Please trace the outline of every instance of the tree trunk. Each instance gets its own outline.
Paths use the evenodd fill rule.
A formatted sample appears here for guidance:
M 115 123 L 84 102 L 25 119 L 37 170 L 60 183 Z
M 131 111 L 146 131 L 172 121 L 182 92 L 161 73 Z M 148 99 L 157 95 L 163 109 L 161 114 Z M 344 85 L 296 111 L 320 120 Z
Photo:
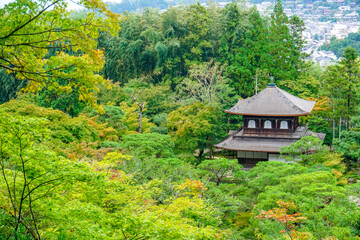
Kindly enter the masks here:
M 200 163 L 203 153 L 204 153 L 204 149 L 200 149 L 199 152 L 198 159 Z
M 350 87 L 349 92 L 347 96 L 347 109 L 346 124 L 346 130 L 348 130 L 348 126 L 350 118 L 350 101 L 351 103 L 350 97 L 350 93 L 351 89 Z
M 141 135 L 142 131 L 142 112 L 144 108 L 145 104 L 145 101 L 140 104 L 137 100 L 140 93 L 141 93 L 140 89 L 135 97 L 132 93 L 131 95 L 134 101 L 139 108 L 139 124 L 138 131 Z
M 212 139 L 213 141 L 212 136 L 210 136 L 209 139 L 210 143 L 209 147 L 209 151 L 210 159 L 214 158 L 213 157 L 213 143 Z
M 143 109 L 144 108 L 140 107 L 139 112 L 139 126 L 138 131 L 141 135 L 142 131 L 142 113 Z
M 216 184 L 218 187 L 221 181 L 221 179 L 217 178 Z
M 339 124 L 339 140 L 341 140 L 341 132 L 342 122 L 342 118 L 340 115 Z
M 229 132 L 230 120 L 230 116 L 228 116 L 227 123 L 226 133 L 228 134 Z
M 350 159 L 348 158 L 347 157 L 345 165 L 346 167 L 346 172 L 349 171 L 350 167 Z
M 335 113 L 335 107 L 333 104 L 333 115 L 334 113 L 333 118 L 333 139 L 335 139 L 336 135 L 335 136 L 336 132 L 336 128 Z

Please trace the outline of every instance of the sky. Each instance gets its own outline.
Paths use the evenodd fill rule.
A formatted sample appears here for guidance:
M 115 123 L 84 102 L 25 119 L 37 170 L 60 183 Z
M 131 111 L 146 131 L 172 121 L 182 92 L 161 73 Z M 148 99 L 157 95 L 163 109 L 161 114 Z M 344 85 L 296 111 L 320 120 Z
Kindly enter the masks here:
M 68 9 L 71 10 L 77 10 L 82 8 L 78 5 L 74 3 L 69 0 L 65 0 L 68 2 Z M 15 1 L 13 0 L 0 0 L 0 8 L 3 8 L 6 4 Z M 123 0 L 105 0 L 105 2 L 108 2 L 119 3 Z

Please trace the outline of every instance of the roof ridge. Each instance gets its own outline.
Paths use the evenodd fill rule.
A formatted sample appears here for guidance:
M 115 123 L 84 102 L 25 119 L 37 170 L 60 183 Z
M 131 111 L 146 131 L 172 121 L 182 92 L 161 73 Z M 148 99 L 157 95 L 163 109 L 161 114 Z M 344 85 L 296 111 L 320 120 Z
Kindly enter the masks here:
M 295 106 L 299 109 L 304 112 L 308 112 L 306 110 L 300 107 L 294 102 L 293 102 L 291 98 L 294 98 L 295 98 L 300 101 L 305 102 L 310 100 L 307 100 L 300 98 L 285 91 L 281 89 L 276 86 L 276 89 L 285 96 L 288 101 L 289 101 Z M 311 102 L 315 102 L 316 101 L 309 101 Z M 290 99 L 289 96 L 291 97 Z
M 286 101 L 284 102 L 288 103 L 289 106 L 294 107 L 303 112 L 307 112 L 303 110 L 305 109 L 300 108 L 296 103 L 295 103 L 285 94 L 283 93 L 287 93 L 281 89 L 277 87 L 276 88 L 278 93 L 281 93 L 278 95 L 282 94 L 285 97 Z M 296 97 L 295 95 L 294 97 Z

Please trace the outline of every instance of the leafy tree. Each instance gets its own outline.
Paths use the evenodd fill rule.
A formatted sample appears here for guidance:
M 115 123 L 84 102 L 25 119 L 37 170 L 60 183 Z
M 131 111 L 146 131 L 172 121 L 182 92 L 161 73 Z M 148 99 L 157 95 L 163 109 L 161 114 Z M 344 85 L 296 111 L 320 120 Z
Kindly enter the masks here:
M 291 144 L 290 146 L 281 148 L 280 152 L 281 156 L 285 157 L 289 161 L 297 161 L 301 164 L 305 166 L 312 166 L 322 164 L 328 167 L 332 168 L 332 172 L 340 178 L 342 174 L 345 170 L 345 166 L 343 164 L 344 159 L 341 154 L 334 153 L 329 150 L 328 146 L 324 145 L 322 140 L 314 136 L 308 136 L 302 138 L 296 142 Z
M 360 157 L 360 147 L 359 149 L 360 141 L 360 134 L 359 121 L 358 117 L 354 117 L 350 123 L 350 125 L 354 126 L 347 131 L 343 131 L 341 140 L 339 140 L 335 139 L 334 144 L 335 151 L 344 154 L 344 155 L 347 160 L 347 164 L 348 168 L 350 165 L 350 161 L 357 161 Z
M 200 160 L 205 149 L 209 147 L 212 148 L 212 137 L 215 135 L 214 130 L 217 126 L 217 115 L 218 109 L 215 108 L 209 105 L 205 105 L 197 101 L 197 102 L 187 106 L 181 107 L 174 111 L 170 113 L 167 118 L 167 126 L 172 132 L 171 134 L 176 145 L 178 152 L 182 151 L 192 153 L 197 149 L 201 150 L 200 151 L 198 156 Z
M 190 7 L 187 10 L 188 15 L 186 19 L 187 23 L 187 33 L 185 37 L 180 40 L 188 51 L 184 55 L 184 60 L 186 65 L 190 65 L 191 62 L 197 62 L 205 60 L 205 61 L 209 60 L 209 56 L 205 53 L 213 47 L 207 38 L 209 31 L 211 19 L 207 10 L 205 7 L 200 5 L 199 3 L 188 6 Z
M 229 232 L 222 230 L 218 227 L 221 223 L 217 210 L 202 198 L 206 190 L 203 183 L 197 180 L 182 180 L 189 169 L 182 161 L 174 159 L 163 159 L 156 165 L 151 165 L 165 172 L 161 176 L 164 180 L 171 181 L 172 170 L 164 166 L 174 166 L 179 172 L 174 180 L 180 182 L 167 185 L 172 191 L 163 186 L 162 182 L 155 179 L 140 183 L 134 178 L 121 170 L 125 164 L 131 161 L 131 157 L 118 151 L 110 151 L 101 156 L 85 153 L 89 159 L 85 160 L 80 154 L 70 160 L 63 157 L 58 157 L 58 153 L 52 151 L 46 146 L 51 144 L 52 139 L 45 135 L 53 130 L 47 130 L 47 124 L 53 120 L 45 120 L 38 117 L 33 113 L 32 117 L 21 116 L 21 112 L 12 111 L 11 114 L 1 111 L 1 148 L 0 154 L 2 175 L 0 179 L 0 202 L 1 207 L 0 216 L 2 221 L 0 236 L 4 238 L 16 235 L 15 239 L 26 238 L 40 239 L 45 238 L 54 239 L 58 238 L 73 239 L 83 238 L 98 239 L 135 238 L 133 237 L 148 238 L 180 239 L 190 237 L 196 239 L 208 239 L 227 238 Z M 49 110 L 54 118 L 65 114 L 54 110 Z M 14 216 L 20 220 L 17 230 L 13 230 L 17 225 Z M 5 179 L 9 180 L 10 188 L 6 187 Z M 84 147 L 82 149 L 91 148 L 91 144 Z M 20 209 L 21 199 L 25 199 Z M 15 175 L 16 185 L 12 182 Z M 62 179 L 59 185 L 56 179 Z M 16 211 L 11 207 L 16 205 Z M 14 197 L 11 202 L 10 195 Z M 22 162 L 22 158 L 27 162 Z M 40 197 L 41 201 L 36 201 Z
M 311 237 L 316 238 L 333 237 L 340 238 L 346 238 L 352 236 L 352 231 L 356 232 L 354 223 L 358 221 L 358 211 L 354 205 L 350 203 L 346 196 L 344 188 L 336 185 L 336 179 L 329 171 L 318 171 L 307 173 L 284 177 L 280 179 L 280 184 L 277 186 L 273 186 L 266 188 L 265 192 L 261 193 L 257 198 L 258 202 L 254 211 L 255 214 L 259 214 L 260 210 L 276 208 L 276 203 L 280 198 L 284 201 L 293 201 L 297 207 L 297 212 L 301 212 L 304 217 L 305 215 L 308 219 L 301 227 L 302 231 L 311 233 Z M 263 239 L 271 239 L 276 238 L 279 234 L 280 228 L 270 222 L 262 223 L 255 220 L 253 227 L 258 227 L 260 230 L 258 234 L 261 234 Z M 343 211 L 354 211 L 354 218 L 348 218 Z M 336 226 L 336 230 L 333 228 Z
M 226 98 L 232 93 L 232 89 L 227 86 L 227 79 L 221 75 L 223 74 L 224 67 L 221 67 L 219 63 L 214 63 L 214 60 L 210 60 L 210 62 L 203 64 L 194 64 L 190 67 L 189 72 L 189 76 L 183 80 L 183 86 L 179 85 L 179 91 L 183 92 L 197 100 L 198 100 L 205 104 L 215 105 L 220 104 L 226 102 Z
M 100 1 L 79 1 L 89 12 L 85 18 L 72 18 L 66 10 L 67 4 L 64 0 L 49 1 L 45 0 L 36 2 L 22 1 L 11 2 L 1 9 L 0 20 L 2 27 L 0 33 L 0 43 L 1 47 L 0 67 L 15 75 L 19 79 L 28 81 L 26 89 L 31 92 L 40 90 L 45 87 L 50 90 L 54 90 L 60 93 L 70 93 L 75 87 L 79 92 L 79 99 L 95 104 L 95 99 L 92 92 L 97 90 L 96 84 L 105 81 L 98 73 L 103 65 L 103 55 L 101 50 L 96 49 L 96 39 L 100 31 L 106 31 L 110 30 L 113 34 L 118 29 L 118 15 L 114 14 L 107 10 L 104 3 Z M 49 58 L 45 58 L 48 51 L 53 48 L 61 49 L 56 55 Z M 58 84 L 57 79 L 69 79 L 68 83 L 62 87 Z M 66 53 L 66 48 L 78 53 L 77 57 Z M 98 16 L 95 12 L 103 13 L 103 17 Z
M 5 228 L 0 236 L 7 238 L 21 239 L 27 236 L 36 239 L 42 239 L 41 230 L 39 230 L 40 218 L 41 212 L 39 212 L 37 201 L 48 196 L 55 187 L 61 183 L 61 178 L 54 174 L 61 166 L 59 158 L 47 149 L 41 142 L 46 141 L 48 130 L 40 128 L 45 120 L 34 119 L 27 117 L 13 116 L 0 110 L 0 130 L 1 134 L 0 141 L 0 162 L 1 172 L 0 187 L 4 195 L 1 207 L 5 210 L 10 217 L 9 222 L 5 222 Z
M 306 168 L 300 165 L 291 163 L 287 164 L 281 163 L 283 162 L 279 162 L 273 161 L 275 162 L 260 162 L 253 168 L 249 172 L 247 177 L 251 180 L 247 184 L 253 193 L 253 194 L 257 195 L 265 190 L 269 186 L 275 186 L 280 184 L 280 179 L 287 176 L 294 176 L 305 172 Z
M 163 135 L 158 133 L 146 133 L 142 134 L 132 134 L 123 136 L 123 140 L 122 147 L 127 150 L 128 150 L 131 155 L 136 156 L 140 158 L 169 158 L 174 157 L 174 151 L 173 153 L 174 144 L 171 140 L 171 137 L 167 135 Z
M 341 132 L 344 121 L 346 129 L 348 129 L 350 117 L 357 113 L 357 107 L 359 103 L 359 97 L 356 90 L 359 86 L 358 78 L 360 73 L 360 68 L 359 63 L 358 56 L 354 49 L 348 48 L 344 52 L 343 59 L 336 65 L 329 66 L 325 71 L 322 85 L 324 86 L 324 93 L 329 97 L 332 110 L 333 128 L 333 138 L 335 138 L 335 131 L 336 125 L 335 123 L 337 120 L 338 124 L 339 139 L 341 139 Z
M 279 207 L 277 208 L 271 209 L 267 211 L 261 211 L 259 215 L 256 216 L 256 218 L 263 219 L 268 219 L 276 221 L 281 224 L 284 230 L 281 230 L 280 233 L 286 233 L 287 236 L 291 239 L 304 239 L 304 237 L 311 235 L 310 233 L 298 232 L 295 229 L 295 224 L 299 225 L 299 223 L 307 219 L 307 217 L 302 217 L 300 213 L 298 213 L 288 214 L 288 210 L 293 211 L 297 208 L 296 207 L 293 202 L 285 202 L 281 200 L 280 199 L 277 203 Z
M 203 174 L 204 175 L 209 177 L 209 179 L 215 182 L 218 187 L 220 183 L 223 179 L 229 178 L 234 179 L 239 172 L 242 167 L 238 163 L 236 160 L 231 160 L 223 158 L 219 158 L 217 159 L 205 160 L 201 162 L 198 166 L 198 168 L 204 171 Z
M 79 101 L 79 93 L 77 89 L 73 89 L 70 93 L 63 94 L 65 93 L 59 94 L 55 91 L 57 90 L 49 90 L 43 89 L 38 93 L 37 102 L 40 106 L 55 109 L 57 109 L 69 114 L 70 116 L 74 117 L 78 116 L 83 109 L 86 105 L 84 102 Z
M 237 220 L 237 215 L 241 215 L 242 211 L 246 211 L 248 207 L 245 200 L 241 197 L 247 194 L 247 188 L 243 186 L 236 183 L 221 183 L 217 186 L 215 182 L 210 182 L 205 185 L 208 189 L 204 197 L 221 211 L 224 221 L 223 225 L 225 226 L 231 222 Z
M 225 30 L 222 35 L 221 42 L 222 40 L 221 52 L 225 51 L 230 53 L 233 50 L 234 46 L 232 45 L 235 35 L 236 29 L 241 19 L 241 15 L 237 4 L 235 3 L 230 3 L 225 5 L 222 16 L 222 26 Z
M 346 98 L 347 102 L 346 103 L 346 113 L 345 117 L 347 117 L 346 123 L 347 129 L 350 116 L 355 115 L 360 100 L 358 95 L 355 91 L 357 90 L 360 85 L 359 76 L 360 78 L 360 72 L 359 55 L 354 48 L 349 47 L 344 50 L 343 55 L 343 59 L 339 62 L 345 69 L 346 78 L 348 82 L 345 91 L 347 91 Z
M 97 121 L 108 126 L 113 128 L 118 131 L 119 135 L 123 135 L 122 134 L 125 130 L 126 126 L 122 123 L 122 120 L 124 116 L 124 112 L 122 111 L 120 107 L 116 106 L 109 105 L 105 105 L 104 107 L 103 105 L 104 113 L 100 114 L 96 111 L 93 109 L 88 108 L 89 112 L 90 110 L 89 117 L 92 118 L 96 116 L 96 121 Z M 85 112 L 84 110 L 83 113 Z
M 289 93 L 291 93 L 298 97 L 306 99 L 313 98 L 319 98 L 323 97 L 321 91 L 321 76 L 323 72 L 322 68 L 318 65 L 316 65 L 312 62 L 308 61 L 304 63 L 306 70 L 305 72 L 304 70 L 296 81 L 288 81 L 283 84 L 285 84 L 287 89 L 289 89 Z
M 134 102 L 134 104 L 129 106 L 124 101 L 120 106 L 121 109 L 124 113 L 122 120 L 123 125 L 127 128 L 126 129 L 125 133 L 130 133 L 130 134 L 134 133 L 138 133 L 139 127 L 139 121 L 140 121 L 139 117 L 138 108 Z M 150 122 L 150 119 L 143 117 L 141 120 L 142 132 L 145 132 L 143 133 L 149 132 L 151 128 L 155 126 L 154 124 Z M 144 108 L 143 111 L 146 111 L 146 108 Z
M 1 109 L 8 113 L 16 114 L 22 116 L 28 116 L 36 118 L 43 118 L 49 120 L 43 125 L 50 130 L 50 134 L 53 138 L 54 147 L 61 148 L 66 144 L 76 141 L 78 143 L 84 141 L 89 142 L 93 142 L 101 140 L 117 140 L 116 131 L 112 128 L 102 124 L 98 124 L 95 120 L 82 115 L 78 117 L 72 118 L 66 114 L 58 110 L 47 109 L 42 107 L 38 107 L 25 101 L 12 100 L 5 104 L 1 105 Z

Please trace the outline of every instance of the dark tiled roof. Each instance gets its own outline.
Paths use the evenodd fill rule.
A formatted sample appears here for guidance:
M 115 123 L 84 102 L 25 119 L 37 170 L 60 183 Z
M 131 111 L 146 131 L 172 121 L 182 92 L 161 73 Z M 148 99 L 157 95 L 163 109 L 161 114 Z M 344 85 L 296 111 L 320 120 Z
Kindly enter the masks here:
M 315 101 L 310 101 L 299 98 L 292 95 L 275 86 L 268 86 L 268 87 L 256 95 L 246 99 L 240 100 L 238 102 L 235 106 L 228 110 L 225 111 L 232 114 L 244 115 L 267 116 L 297 116 L 306 115 L 310 113 L 315 104 Z

